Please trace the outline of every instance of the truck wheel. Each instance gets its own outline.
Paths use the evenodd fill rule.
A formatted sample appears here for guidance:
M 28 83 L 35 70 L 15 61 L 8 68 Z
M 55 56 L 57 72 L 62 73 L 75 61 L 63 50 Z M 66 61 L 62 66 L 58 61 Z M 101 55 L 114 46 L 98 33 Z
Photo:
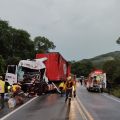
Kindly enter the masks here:
M 101 88 L 97 91 L 100 93 L 101 93 Z
M 90 92 L 90 88 L 87 88 L 88 92 Z
M 101 88 L 101 93 L 103 93 L 103 88 Z

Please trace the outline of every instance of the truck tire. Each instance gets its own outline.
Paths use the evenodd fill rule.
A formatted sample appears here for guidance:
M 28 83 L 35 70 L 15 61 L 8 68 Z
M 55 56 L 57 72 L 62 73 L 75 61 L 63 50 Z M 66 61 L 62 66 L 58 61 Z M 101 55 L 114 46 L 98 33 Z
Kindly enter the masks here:
M 87 88 L 88 92 L 90 92 L 90 88 Z
M 98 92 L 101 93 L 101 88 L 100 89 L 99 87 Z

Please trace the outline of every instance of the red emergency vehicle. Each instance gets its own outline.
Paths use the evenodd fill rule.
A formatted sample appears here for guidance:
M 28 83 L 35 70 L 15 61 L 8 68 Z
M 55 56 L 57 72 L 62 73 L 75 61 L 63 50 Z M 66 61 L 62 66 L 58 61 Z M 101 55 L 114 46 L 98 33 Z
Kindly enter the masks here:
M 96 71 L 92 71 L 89 75 L 87 79 L 87 83 L 86 81 L 87 85 L 86 86 L 88 91 L 95 91 L 102 92 L 104 88 L 105 90 L 106 86 L 106 73 L 105 73 L 101 70 L 94 70 Z

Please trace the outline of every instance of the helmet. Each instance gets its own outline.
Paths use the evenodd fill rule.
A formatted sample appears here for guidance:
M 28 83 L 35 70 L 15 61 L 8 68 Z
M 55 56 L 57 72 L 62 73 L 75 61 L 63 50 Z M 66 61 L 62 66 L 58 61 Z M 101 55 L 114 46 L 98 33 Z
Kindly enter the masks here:
M 68 75 L 67 80 L 71 80 L 72 78 L 73 77 L 69 76 Z

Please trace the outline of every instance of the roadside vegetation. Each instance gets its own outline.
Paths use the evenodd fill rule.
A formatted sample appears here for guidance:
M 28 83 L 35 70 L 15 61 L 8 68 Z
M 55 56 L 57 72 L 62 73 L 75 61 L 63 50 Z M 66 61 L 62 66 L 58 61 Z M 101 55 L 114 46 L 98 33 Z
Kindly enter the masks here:
M 71 72 L 76 75 L 76 77 L 80 78 L 78 77 L 83 76 L 87 77 L 89 73 L 95 69 L 95 68 L 91 61 L 89 60 L 83 60 L 81 61 L 73 61 L 69 62 L 71 63 Z
M 116 60 L 107 61 L 105 64 L 104 62 L 103 69 L 107 74 L 105 75 L 107 75 L 107 79 L 108 81 L 111 85 L 111 94 L 112 94 L 120 98 L 120 60 L 116 59 Z

